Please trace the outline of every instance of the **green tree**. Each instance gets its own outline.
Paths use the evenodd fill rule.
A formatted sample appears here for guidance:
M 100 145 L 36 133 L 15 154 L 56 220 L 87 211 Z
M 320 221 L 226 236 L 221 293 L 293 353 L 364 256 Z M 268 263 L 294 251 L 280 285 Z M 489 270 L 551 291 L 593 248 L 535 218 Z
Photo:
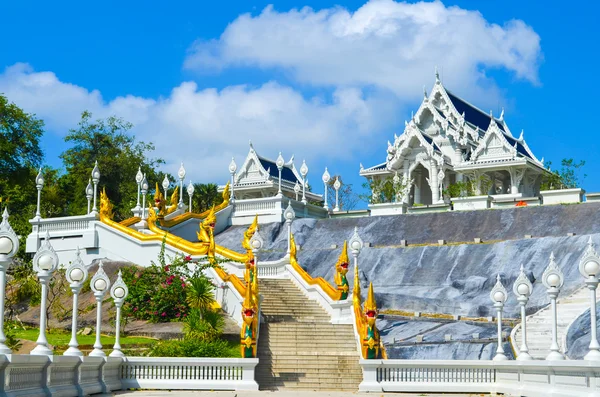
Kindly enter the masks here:
M 222 194 L 218 192 L 218 186 L 213 183 L 201 184 L 203 183 L 194 184 L 194 192 L 193 201 L 192 205 L 194 212 L 200 213 L 210 209 L 213 205 L 217 205 L 223 202 Z
M 44 131 L 44 123 L 34 115 L 25 112 L 15 104 L 9 102 L 6 96 L 0 94 L 0 211 L 5 205 L 9 209 L 11 225 L 17 234 L 21 236 L 19 256 L 25 258 L 24 250 L 26 237 L 31 231 L 31 227 L 28 221 L 34 216 L 36 199 L 35 177 L 43 159 L 43 153 L 40 147 L 40 140 Z
M 355 209 L 357 204 L 359 200 L 359 196 L 353 192 L 352 184 L 345 184 L 342 179 L 341 175 L 333 175 L 327 184 L 328 194 L 328 204 L 331 209 L 335 207 L 336 192 L 334 186 L 336 180 L 338 177 L 342 187 L 338 190 L 338 201 L 339 209 L 345 211 L 351 210 Z
M 561 161 L 561 170 L 552 170 L 552 165 L 551 161 L 546 161 L 544 165 L 551 173 L 544 176 L 541 186 L 541 190 L 564 189 L 580 187 L 582 182 L 587 177 L 586 173 L 582 175 L 582 169 L 585 164 L 584 159 L 578 162 L 572 158 L 566 158 Z
M 60 155 L 66 169 L 66 173 L 61 180 L 63 188 L 69 195 L 66 204 L 68 213 L 72 215 L 85 213 L 87 209 L 87 201 L 84 193 L 94 166 L 94 162 L 98 161 L 101 174 L 99 188 L 105 188 L 110 199 L 115 205 L 115 217 L 119 219 L 128 218 L 131 214 L 130 209 L 136 204 L 137 187 L 134 181 L 139 165 L 147 175 L 147 179 L 152 186 L 152 181 L 157 181 L 158 174 L 154 171 L 157 166 L 164 163 L 163 159 L 150 158 L 148 154 L 154 150 L 152 143 L 146 143 L 142 141 L 136 141 L 134 135 L 127 132 L 132 128 L 132 124 L 116 117 L 110 117 L 106 119 L 92 120 L 92 113 L 84 111 L 77 128 L 71 130 L 64 140 L 74 145 Z

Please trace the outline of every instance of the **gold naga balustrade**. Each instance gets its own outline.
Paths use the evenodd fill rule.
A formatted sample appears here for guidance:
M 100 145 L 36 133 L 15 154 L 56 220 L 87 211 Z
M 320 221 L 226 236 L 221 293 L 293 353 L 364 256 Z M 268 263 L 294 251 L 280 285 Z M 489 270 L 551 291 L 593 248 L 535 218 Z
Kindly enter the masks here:
M 190 255 L 209 255 L 210 243 L 205 242 L 195 243 L 173 235 L 157 227 L 155 223 L 157 216 L 151 206 L 149 209 L 148 228 L 155 233 L 151 235 L 140 233 L 139 231 L 132 229 L 124 224 L 113 221 L 112 205 L 104 190 L 102 190 L 100 200 L 100 221 L 109 226 L 140 241 L 164 241 L 171 246 L 184 252 Z M 225 282 L 231 282 L 237 291 L 244 297 L 246 293 L 246 287 L 242 281 L 235 275 L 231 275 L 227 273 L 219 266 L 215 266 L 215 270 L 218 276 Z M 228 259 L 240 262 L 246 262 L 248 255 L 236 252 L 215 244 L 213 239 L 214 253 L 222 256 Z M 129 223 L 132 218 L 128 218 Z
M 358 266 L 355 266 L 354 277 L 353 302 L 353 307 L 356 321 L 356 325 L 360 340 L 362 358 L 367 359 L 379 359 L 377 358 L 387 359 L 387 354 L 384 346 L 380 339 L 379 331 L 376 326 L 377 311 L 372 282 L 370 283 L 367 301 L 366 300 L 363 311 L 362 302 L 361 291 L 358 272 Z
M 339 291 L 335 286 L 334 288 L 331 284 L 321 277 L 314 278 L 307 273 L 298 263 L 297 260 L 296 251 L 297 251 L 293 235 L 290 235 L 290 264 L 293 268 L 302 278 L 307 284 L 312 285 L 316 285 L 320 286 L 323 291 L 334 301 L 339 301 L 342 295 L 342 291 Z

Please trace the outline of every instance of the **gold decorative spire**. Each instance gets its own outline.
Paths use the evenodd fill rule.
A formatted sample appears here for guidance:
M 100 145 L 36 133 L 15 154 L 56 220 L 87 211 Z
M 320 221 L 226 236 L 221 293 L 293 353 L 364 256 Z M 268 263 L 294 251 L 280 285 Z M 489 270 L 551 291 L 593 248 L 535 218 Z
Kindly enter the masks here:
M 256 215 L 253 221 L 248 228 L 244 233 L 243 239 L 242 242 L 242 247 L 248 251 L 250 254 L 252 250 L 251 244 L 250 246 L 250 241 L 252 237 L 255 233 L 258 227 L 258 215 Z
M 230 182 L 228 181 L 222 193 L 223 202 L 226 203 L 228 203 L 230 199 Z
M 377 311 L 376 301 L 375 300 L 373 286 L 372 282 L 371 282 L 369 287 L 368 296 L 366 301 L 364 307 L 365 312 L 372 311 Z
M 290 264 L 294 265 L 292 264 L 296 263 L 297 265 L 296 251 L 296 247 L 295 240 L 293 234 L 291 234 L 290 237 Z

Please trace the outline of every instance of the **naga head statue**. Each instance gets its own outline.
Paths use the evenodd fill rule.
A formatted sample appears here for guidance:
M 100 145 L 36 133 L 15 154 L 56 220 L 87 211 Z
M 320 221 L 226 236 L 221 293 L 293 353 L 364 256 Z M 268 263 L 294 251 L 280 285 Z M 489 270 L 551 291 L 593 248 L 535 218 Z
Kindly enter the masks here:
M 340 255 L 336 264 L 336 271 L 342 275 L 346 275 L 348 271 L 349 264 L 349 260 L 347 250 L 347 241 L 344 241 L 344 243 L 342 251 Z
M 179 200 L 179 186 L 176 186 L 171 196 L 170 201 L 170 205 L 167 209 L 167 214 L 169 214 L 173 212 L 178 208 Z
M 224 189 L 222 193 L 223 202 L 227 202 L 228 203 L 230 199 L 230 182 L 227 182 Z
M 215 212 L 215 207 L 213 204 L 213 206 L 204 220 L 203 219 L 202 226 L 204 228 L 209 228 L 214 229 L 217 220 Z
M 106 193 L 105 187 L 104 187 L 101 192 L 100 197 L 100 208 L 99 212 L 100 216 L 101 219 L 105 219 L 112 220 L 113 216 L 113 206 L 108 197 Z
M 157 215 L 160 219 L 160 217 L 164 217 L 166 208 L 166 203 L 164 199 L 164 197 L 159 187 L 159 186 L 157 181 L 155 189 L 154 202 L 154 206 L 158 208 L 158 213 Z
M 364 306 L 364 312 L 366 320 L 369 326 L 373 327 L 376 321 L 378 310 L 377 312 L 376 302 L 374 296 L 373 284 L 370 283 L 367 299 Z
M 251 326 L 254 320 L 256 312 L 254 308 L 253 291 L 252 285 L 251 283 L 246 286 L 246 292 L 244 301 L 242 306 L 242 317 L 243 321 L 247 326 Z
M 248 252 L 252 252 L 252 248 L 250 244 L 250 240 L 257 230 L 258 226 L 258 215 L 256 215 L 253 221 L 244 233 L 244 234 L 242 242 L 242 247 L 248 251 Z

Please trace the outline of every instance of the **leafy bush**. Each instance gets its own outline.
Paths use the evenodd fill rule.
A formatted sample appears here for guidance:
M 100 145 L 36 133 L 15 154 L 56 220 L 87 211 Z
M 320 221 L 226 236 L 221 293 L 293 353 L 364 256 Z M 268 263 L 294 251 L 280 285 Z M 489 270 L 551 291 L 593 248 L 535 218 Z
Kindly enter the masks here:
M 129 294 L 123 306 L 123 317 L 154 322 L 161 322 L 178 321 L 187 317 L 191 307 L 205 308 L 211 306 L 214 301 L 213 293 L 214 285 L 202 272 L 211 265 L 207 262 L 193 261 L 190 256 L 179 255 L 174 258 L 166 258 L 164 252 L 164 241 L 157 264 L 153 262 L 150 267 L 142 268 L 131 266 L 122 269 L 122 276 L 129 289 Z
M 150 349 L 149 356 L 160 357 L 232 357 L 232 350 L 228 342 L 220 339 L 206 340 L 199 338 L 191 338 L 187 337 L 182 339 L 162 341 L 155 343 Z

